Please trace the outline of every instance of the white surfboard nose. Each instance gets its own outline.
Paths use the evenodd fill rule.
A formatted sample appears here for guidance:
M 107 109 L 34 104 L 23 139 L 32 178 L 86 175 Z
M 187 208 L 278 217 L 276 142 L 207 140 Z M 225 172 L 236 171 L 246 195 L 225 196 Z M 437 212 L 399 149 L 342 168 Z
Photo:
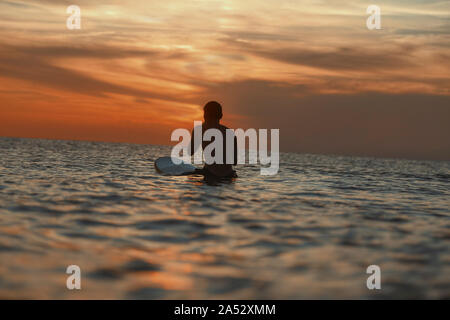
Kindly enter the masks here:
M 183 175 L 187 174 L 192 173 L 194 172 L 196 168 L 193 165 L 185 163 L 178 164 L 174 164 L 171 157 L 162 157 L 157 159 L 154 163 L 156 171 L 162 174 L 167 175 Z

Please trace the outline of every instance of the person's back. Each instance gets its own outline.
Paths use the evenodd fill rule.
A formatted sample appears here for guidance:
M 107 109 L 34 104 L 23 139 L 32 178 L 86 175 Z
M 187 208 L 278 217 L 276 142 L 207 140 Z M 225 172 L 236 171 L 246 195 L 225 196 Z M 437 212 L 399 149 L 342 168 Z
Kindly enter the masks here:
M 233 164 L 236 165 L 237 161 L 237 143 L 235 137 L 233 137 L 233 150 L 226 150 L 226 133 L 227 127 L 220 124 L 220 120 L 222 117 L 222 107 L 218 102 L 212 101 L 206 104 L 204 108 L 204 119 L 205 121 L 202 125 L 202 138 L 205 131 L 209 129 L 218 129 L 222 133 L 223 149 L 223 163 L 219 163 L 205 164 L 202 173 L 208 176 L 208 174 L 219 177 L 236 177 L 236 172 L 232 169 L 232 164 L 226 163 L 227 156 L 227 152 L 233 152 Z M 205 149 L 208 145 L 214 141 L 202 141 L 202 148 Z M 192 139 L 191 144 L 191 156 L 195 151 L 197 146 L 194 146 L 194 142 Z

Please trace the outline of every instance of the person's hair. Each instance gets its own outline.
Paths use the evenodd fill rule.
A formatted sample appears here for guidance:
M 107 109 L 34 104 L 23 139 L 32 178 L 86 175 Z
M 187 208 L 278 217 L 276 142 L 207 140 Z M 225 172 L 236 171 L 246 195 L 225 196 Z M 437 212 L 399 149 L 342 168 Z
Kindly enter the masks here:
M 204 109 L 204 117 L 208 119 L 221 119 L 223 114 L 222 113 L 222 107 L 218 102 L 214 101 L 211 101 L 207 103 L 206 104 L 203 109 Z

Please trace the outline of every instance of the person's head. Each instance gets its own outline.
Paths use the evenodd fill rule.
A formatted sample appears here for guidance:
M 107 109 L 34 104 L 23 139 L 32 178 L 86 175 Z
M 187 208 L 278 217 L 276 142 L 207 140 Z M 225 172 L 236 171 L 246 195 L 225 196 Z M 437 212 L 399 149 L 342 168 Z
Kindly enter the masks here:
M 214 101 L 209 101 L 204 107 L 204 117 L 205 121 L 219 121 L 222 117 L 222 107 L 218 102 Z

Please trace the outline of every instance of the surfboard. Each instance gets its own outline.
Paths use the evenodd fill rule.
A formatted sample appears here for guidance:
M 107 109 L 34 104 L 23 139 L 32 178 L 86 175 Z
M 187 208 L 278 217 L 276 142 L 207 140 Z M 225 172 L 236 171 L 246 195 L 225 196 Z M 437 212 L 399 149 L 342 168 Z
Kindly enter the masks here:
M 162 174 L 167 175 L 171 175 L 176 176 L 189 174 L 194 173 L 196 168 L 193 165 L 186 163 L 177 164 L 173 163 L 172 158 L 170 157 L 159 157 L 154 163 L 154 164 L 156 171 Z

